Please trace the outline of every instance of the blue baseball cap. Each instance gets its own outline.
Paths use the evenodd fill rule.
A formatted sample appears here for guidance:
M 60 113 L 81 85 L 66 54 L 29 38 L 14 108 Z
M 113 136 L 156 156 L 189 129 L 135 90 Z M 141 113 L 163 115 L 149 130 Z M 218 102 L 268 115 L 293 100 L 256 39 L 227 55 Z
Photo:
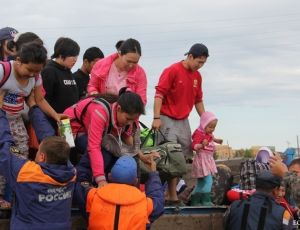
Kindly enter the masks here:
M 137 176 L 137 164 L 134 158 L 130 156 L 126 155 L 122 156 L 116 161 L 116 162 L 111 171 L 111 181 L 115 183 L 127 184 L 132 185 L 135 183 Z
M 3 27 L 5 28 L 1 28 L 0 31 L 0 41 L 6 40 L 10 40 L 14 39 L 15 35 L 19 32 L 17 30 L 11 27 Z

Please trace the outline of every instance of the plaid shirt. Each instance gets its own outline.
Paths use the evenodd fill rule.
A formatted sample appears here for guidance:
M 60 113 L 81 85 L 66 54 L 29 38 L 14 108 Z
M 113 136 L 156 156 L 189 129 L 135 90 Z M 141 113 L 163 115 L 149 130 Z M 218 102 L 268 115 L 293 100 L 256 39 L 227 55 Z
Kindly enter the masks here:
M 251 190 L 256 188 L 256 177 L 261 171 L 265 170 L 269 170 L 270 168 L 269 164 L 261 163 L 256 161 L 256 160 L 250 159 L 251 160 L 246 160 L 246 161 L 241 163 L 240 176 L 240 185 L 242 190 Z

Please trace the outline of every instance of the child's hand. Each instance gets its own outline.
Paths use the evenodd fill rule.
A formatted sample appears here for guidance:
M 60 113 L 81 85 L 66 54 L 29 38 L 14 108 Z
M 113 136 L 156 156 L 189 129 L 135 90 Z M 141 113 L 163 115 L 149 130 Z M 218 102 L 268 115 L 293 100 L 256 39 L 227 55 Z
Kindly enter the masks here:
M 215 142 L 219 144 L 222 144 L 223 143 L 223 139 L 216 139 L 216 141 Z
M 198 151 L 201 149 L 202 149 L 202 144 L 196 144 L 194 147 L 195 150 Z
M 207 139 L 204 139 L 202 143 L 203 147 L 207 146 L 209 144 Z
M 30 109 L 32 107 L 35 105 L 36 105 L 35 97 L 34 92 L 34 91 L 33 89 L 30 94 L 26 99 L 26 103 Z

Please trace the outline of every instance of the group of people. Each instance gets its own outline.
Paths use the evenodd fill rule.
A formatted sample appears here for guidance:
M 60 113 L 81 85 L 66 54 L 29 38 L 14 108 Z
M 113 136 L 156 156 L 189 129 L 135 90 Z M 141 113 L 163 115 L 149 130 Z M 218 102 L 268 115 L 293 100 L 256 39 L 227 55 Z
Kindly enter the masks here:
M 15 192 L 11 222 L 11 229 L 40 229 L 43 222 L 44 229 L 71 229 L 70 220 L 72 200 L 81 208 L 88 219 L 89 229 L 99 229 L 103 227 L 110 229 L 144 229 L 162 214 L 164 205 L 174 206 L 181 205 L 176 189 L 179 178 L 175 177 L 167 180 L 167 191 L 165 195 L 156 167 L 155 160 L 160 154 L 156 152 L 145 155 L 141 149 L 139 118 L 144 113 L 147 100 L 147 75 L 139 63 L 142 53 L 141 44 L 132 38 L 116 43 L 116 52 L 105 57 L 102 51 L 97 47 L 91 47 L 85 51 L 81 68 L 74 73 L 70 72 L 80 54 L 80 46 L 72 38 L 62 37 L 56 41 L 50 61 L 43 40 L 33 32 L 18 33 L 13 27 L 0 28 L 0 175 L 0 208 L 7 208 L 11 204 L 5 198 L 5 189 L 9 195 Z M 221 144 L 223 140 L 214 137 L 213 133 L 216 127 L 218 120 L 215 114 L 205 110 L 203 99 L 202 76 L 198 70 L 205 64 L 209 55 L 207 47 L 200 43 L 195 43 L 187 52 L 184 59 L 164 69 L 155 88 L 152 129 L 162 131 L 158 135 L 158 143 L 163 139 L 179 143 L 187 159 L 194 152 L 191 177 L 197 178 L 197 182 L 191 196 L 191 205 L 213 205 L 211 199 L 212 175 L 217 172 L 213 154 L 215 150 L 215 143 Z M 272 173 L 262 174 L 256 180 L 257 193 L 252 198 L 256 206 L 249 205 L 249 201 L 233 205 L 228 215 L 227 226 L 236 226 L 230 229 L 238 229 L 242 226 L 253 225 L 244 216 L 261 203 L 264 216 L 273 200 L 270 194 L 279 187 L 281 178 L 287 183 L 286 189 L 296 203 L 300 203 L 299 194 L 296 188 L 300 183 L 296 173 L 289 172 L 277 157 L 272 157 L 270 163 Z M 69 117 L 75 142 L 76 152 L 72 151 L 64 138 L 57 136 L 57 123 Z M 33 127 L 40 143 L 34 161 L 28 161 L 28 143 L 29 137 L 24 122 L 27 118 Z M 151 171 L 143 193 L 139 190 L 139 164 L 141 160 Z M 283 218 L 271 223 L 289 227 L 291 222 L 291 214 L 284 209 L 274 208 L 275 215 Z M 200 118 L 200 125 L 192 134 L 188 118 L 194 106 Z M 258 226 L 269 226 L 267 221 L 262 223 L 257 216 Z M 70 163 L 70 159 L 77 151 L 81 154 Z
M 105 57 L 100 48 L 94 47 L 87 49 L 83 56 L 83 64 L 76 73 L 71 72 L 80 52 L 80 46 L 72 38 L 62 37 L 56 40 L 53 54 L 49 60 L 43 41 L 39 36 L 31 32 L 19 33 L 15 28 L 5 27 L 0 30 L 1 51 L 0 74 L 0 117 L 1 121 L 0 140 L 0 172 L 2 176 L 0 190 L 0 203 L 2 208 L 11 205 L 4 199 L 5 181 L 7 186 L 15 192 L 11 222 L 12 229 L 38 229 L 41 223 L 49 223 L 48 229 L 70 229 L 71 198 L 89 215 L 89 229 L 97 229 L 101 226 L 115 226 L 122 223 L 137 224 L 136 229 L 143 229 L 162 214 L 164 205 L 180 205 L 176 190 L 178 177 L 167 180 L 167 194 L 165 194 L 153 160 L 159 157 L 159 153 L 155 152 L 145 155 L 140 148 L 140 139 L 139 116 L 144 114 L 147 101 L 147 79 L 145 71 L 139 64 L 142 53 L 141 44 L 132 38 L 116 43 L 116 52 Z M 211 175 L 217 171 L 213 160 L 214 142 L 221 144 L 222 140 L 214 138 L 213 133 L 217 123 L 217 117 L 212 113 L 206 112 L 203 104 L 202 77 L 198 71 L 205 63 L 209 55 L 207 46 L 196 42 L 186 54 L 186 58 L 166 68 L 162 73 L 157 83 L 154 104 L 152 129 L 160 131 L 167 140 L 181 144 L 185 157 L 191 156 L 193 149 L 197 152 L 193 166 L 193 175 L 199 179 L 193 195 L 195 205 L 210 205 Z M 81 154 L 76 164 L 76 170 L 69 160 L 73 153 L 63 138 L 57 136 L 57 124 L 64 118 L 70 118 L 76 148 Z M 28 134 L 24 122 L 24 114 L 34 128 L 37 138 L 40 143 L 35 158 L 35 162 L 28 161 Z M 145 188 L 146 195 L 134 187 L 138 182 L 138 165 L 140 160 L 149 167 L 151 172 Z M 194 106 L 201 117 L 201 123 L 192 137 L 188 117 Z M 111 150 L 106 136 L 114 138 L 118 151 Z M 49 218 L 49 210 L 61 210 Z M 137 215 L 131 223 L 127 215 Z
M 294 159 L 287 167 L 283 162 L 280 155 L 274 153 L 267 147 L 261 147 L 254 160 L 247 160 L 242 168 L 246 170 L 243 174 L 249 174 L 247 179 L 241 174 L 241 179 L 240 188 L 236 188 L 232 189 L 227 192 L 227 198 L 232 203 L 225 214 L 224 227 L 226 230 L 245 229 L 299 229 L 299 208 L 300 202 L 299 197 L 300 173 L 300 158 Z

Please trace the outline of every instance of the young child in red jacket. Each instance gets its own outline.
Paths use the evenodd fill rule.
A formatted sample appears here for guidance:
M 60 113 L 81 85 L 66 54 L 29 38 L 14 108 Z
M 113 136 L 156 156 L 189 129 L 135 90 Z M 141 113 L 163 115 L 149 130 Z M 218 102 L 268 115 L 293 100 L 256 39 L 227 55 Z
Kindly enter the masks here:
M 221 144 L 223 141 L 222 139 L 218 139 L 214 137 L 213 133 L 216 127 L 218 120 L 216 116 L 212 113 L 207 111 L 201 115 L 200 125 L 194 132 L 192 136 L 192 147 L 196 152 L 192 165 L 192 169 L 191 176 L 198 179 L 194 190 L 191 196 L 191 202 L 192 206 L 202 205 L 207 206 L 212 206 L 211 198 L 212 178 L 213 174 L 217 173 L 217 169 L 213 155 L 215 151 L 215 143 Z

